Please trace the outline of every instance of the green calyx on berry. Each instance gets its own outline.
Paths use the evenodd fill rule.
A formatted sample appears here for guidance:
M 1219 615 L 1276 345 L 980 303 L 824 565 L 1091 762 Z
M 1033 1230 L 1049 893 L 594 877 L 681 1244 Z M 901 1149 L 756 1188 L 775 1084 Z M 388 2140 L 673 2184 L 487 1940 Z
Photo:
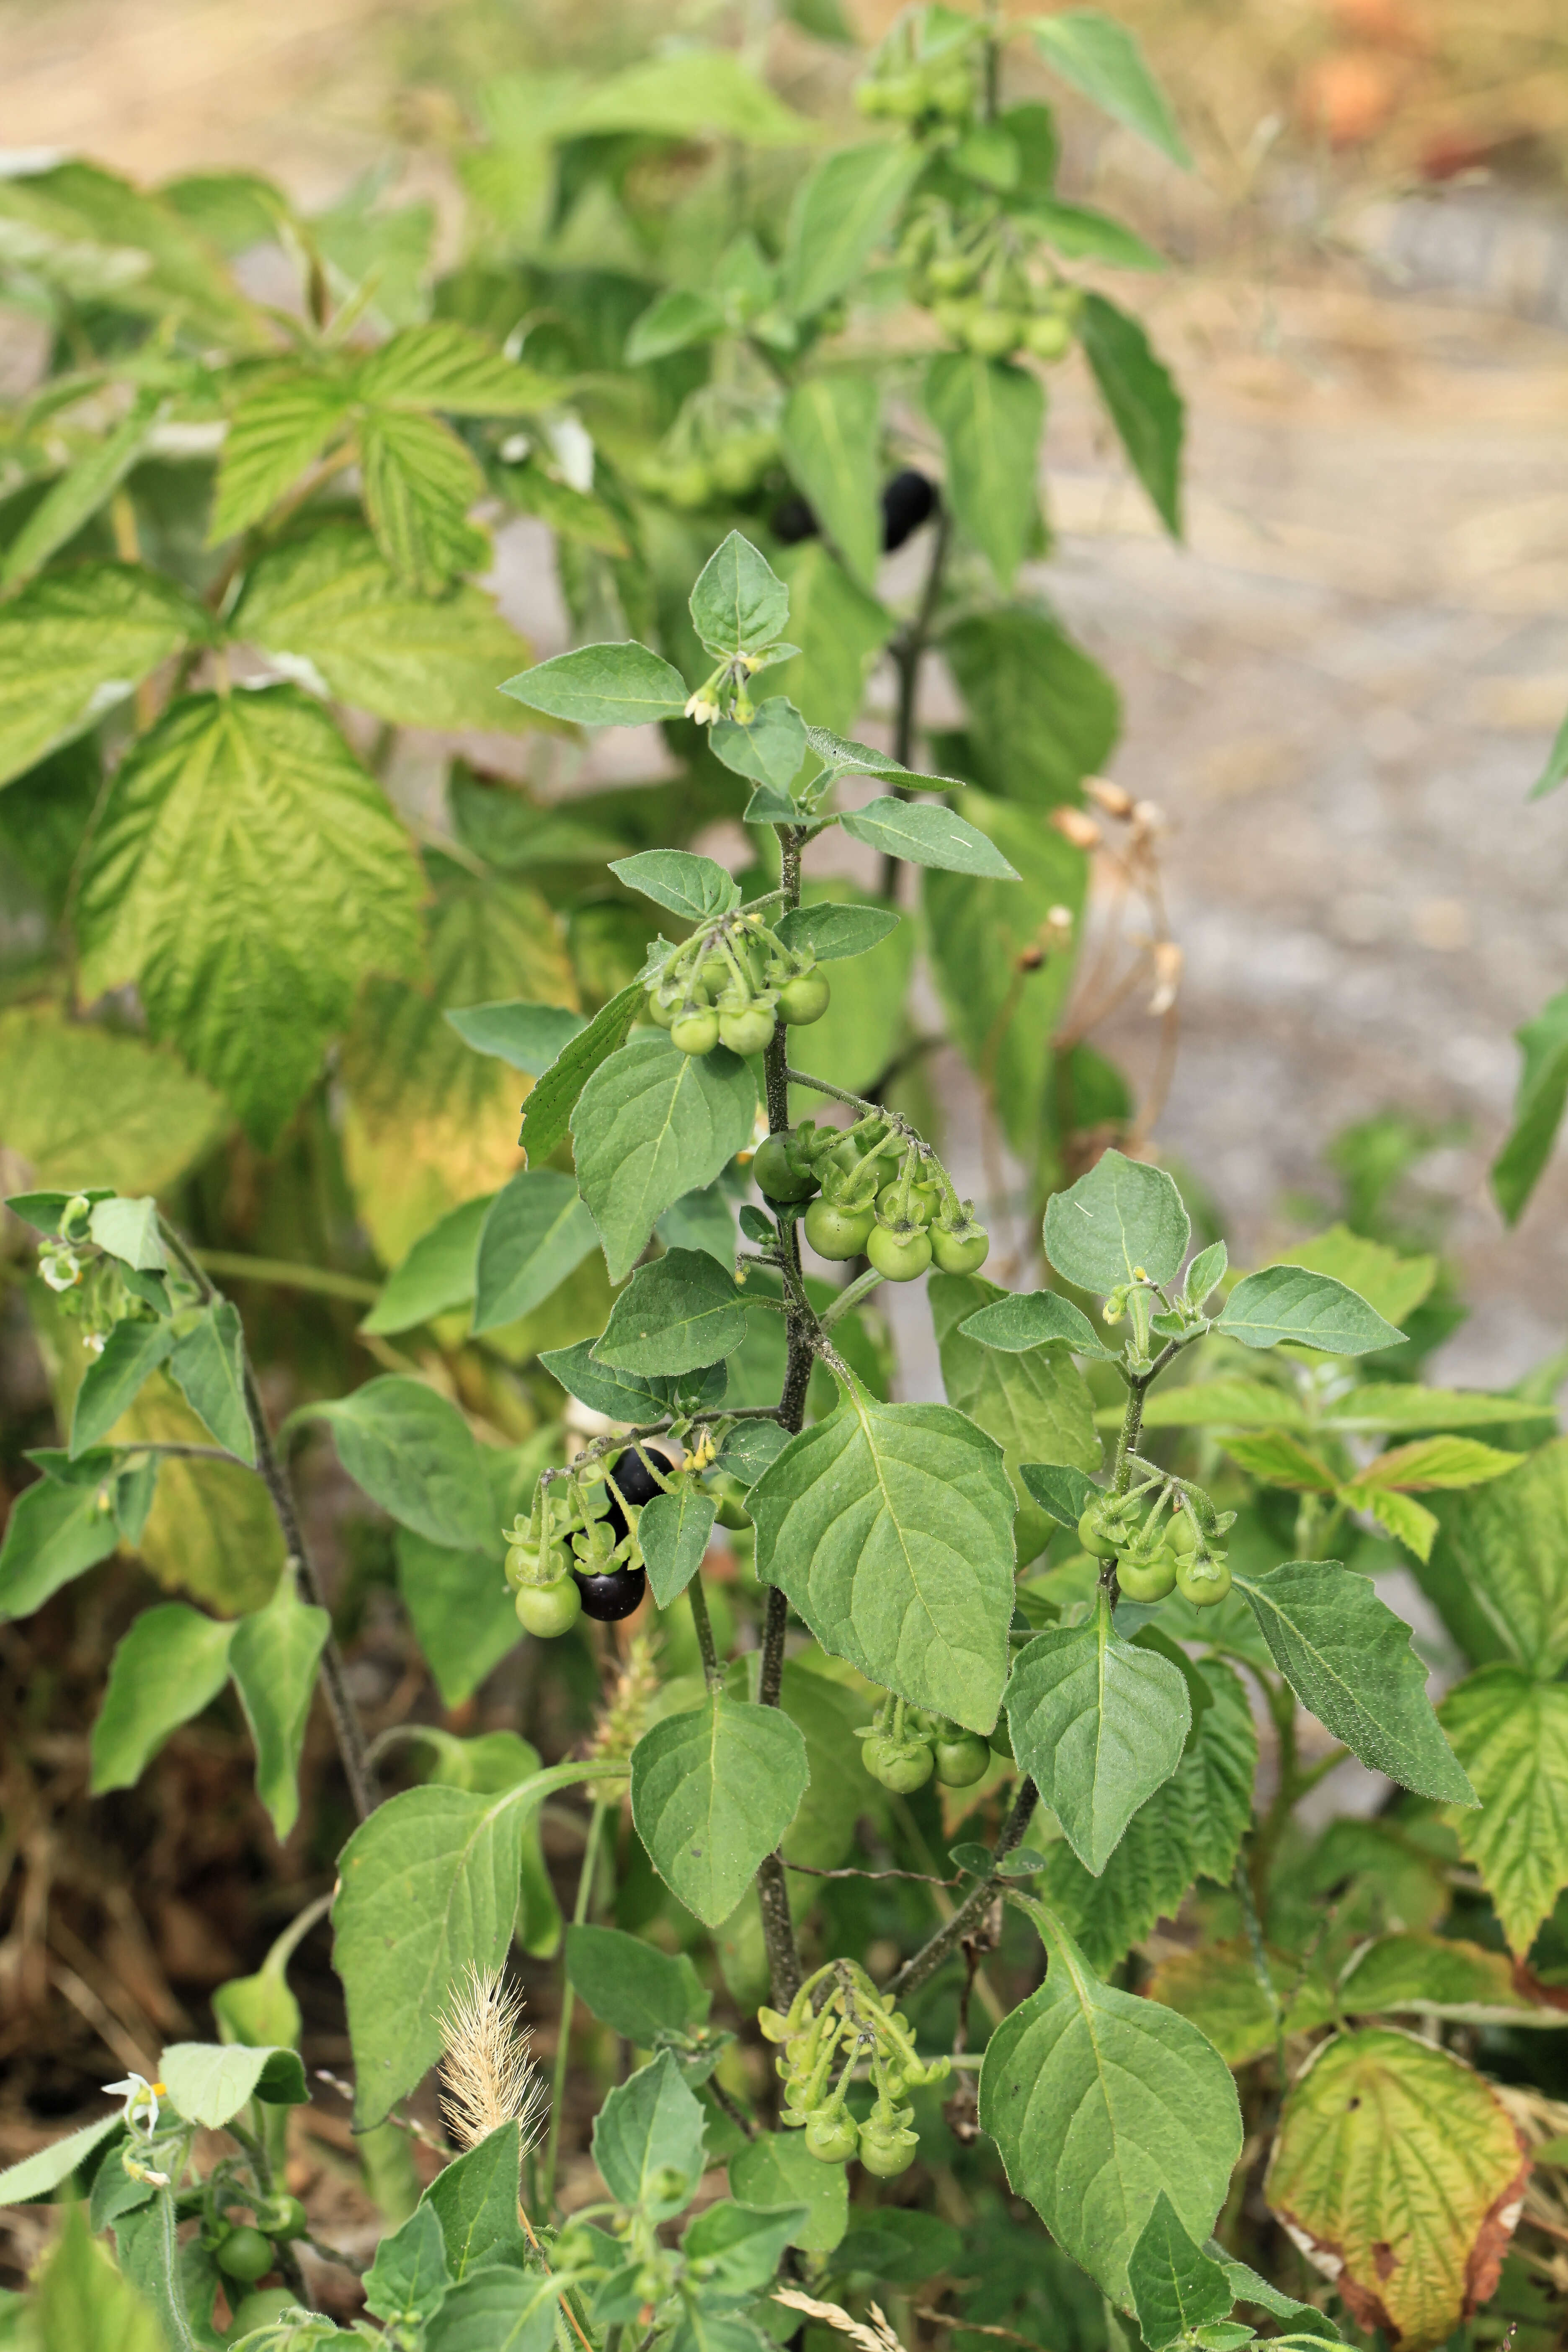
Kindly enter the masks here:
M 875 1226 L 875 1213 L 871 1207 L 853 1211 L 843 1208 L 826 1196 L 812 1202 L 803 1221 L 805 1239 L 817 1255 L 831 1261 L 848 1260 L 863 1254 Z
M 871 1266 L 886 1279 L 900 1283 L 917 1279 L 931 1264 L 932 1247 L 931 1237 L 923 1227 L 910 1221 L 890 1223 L 876 1223 L 864 1247 Z
M 943 1726 L 939 1732 L 932 1749 L 936 1780 L 949 1787 L 969 1787 L 981 1780 L 991 1767 L 992 1753 L 988 1741 L 976 1734 L 966 1732 L 955 1726 Z

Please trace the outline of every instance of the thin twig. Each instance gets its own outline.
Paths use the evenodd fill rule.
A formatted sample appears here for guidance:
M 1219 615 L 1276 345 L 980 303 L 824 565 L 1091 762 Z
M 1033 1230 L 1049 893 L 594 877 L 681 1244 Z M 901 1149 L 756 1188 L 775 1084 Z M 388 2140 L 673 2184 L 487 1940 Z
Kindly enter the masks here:
M 786 1861 L 785 1870 L 828 1879 L 901 1880 L 944 1888 L 952 1888 L 963 1883 L 963 1874 L 948 1878 L 938 1877 L 927 1873 L 912 1872 L 893 1868 L 874 1871 L 846 1867 L 829 1869 Z

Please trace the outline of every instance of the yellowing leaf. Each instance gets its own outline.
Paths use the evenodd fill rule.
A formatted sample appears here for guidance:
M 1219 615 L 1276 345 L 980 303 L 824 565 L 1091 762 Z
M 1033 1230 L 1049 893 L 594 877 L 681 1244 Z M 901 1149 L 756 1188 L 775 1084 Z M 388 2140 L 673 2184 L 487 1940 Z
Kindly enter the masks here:
M 39 1187 L 109 1185 L 126 1196 L 163 1192 L 216 1141 L 229 1119 L 218 1097 L 170 1053 L 154 1048 L 139 1037 L 67 1020 L 54 1005 L 18 1006 L 0 1014 L 0 1128 L 6 1148 L 26 1160 Z
M 238 1465 L 201 1459 L 162 1459 L 153 1507 L 135 1551 L 164 1590 L 183 1591 L 226 1615 L 241 1615 L 264 1606 L 275 1591 L 285 1560 L 284 1546 L 265 1487 L 254 1473 Z M 111 1432 L 112 1443 L 124 1443 L 138 1438 L 208 1444 L 209 1434 L 164 1374 L 155 1374 Z
M 127 698 L 139 682 L 189 641 L 207 635 L 206 616 L 177 587 L 135 567 L 93 563 L 37 579 L 0 608 L 0 782 L 8 782 L 93 726 L 104 713 Z
M 1334 2285 L 1362 2328 L 1381 2328 L 1401 2352 L 1428 2352 L 1493 2293 L 1521 2202 L 1526 2164 L 1515 2127 L 1491 2087 L 1466 2064 L 1440 2049 L 1394 2030 L 1374 2029 L 1339 2034 L 1321 2047 L 1287 2097 L 1266 2182 L 1268 2202 L 1299 2246 Z
M 1275 2039 L 1273 2013 L 1258 1978 L 1250 1947 L 1244 1939 L 1171 1954 L 1157 1964 L 1143 1986 L 1147 1996 L 1179 2011 L 1202 2030 L 1231 2067 L 1238 2067 L 1273 2049 Z M 1269 1976 L 1284 2010 L 1287 2033 L 1301 2033 L 1327 2022 L 1334 2013 L 1331 1989 L 1313 1974 L 1299 1983 L 1300 1965 L 1289 1955 L 1268 1951 Z

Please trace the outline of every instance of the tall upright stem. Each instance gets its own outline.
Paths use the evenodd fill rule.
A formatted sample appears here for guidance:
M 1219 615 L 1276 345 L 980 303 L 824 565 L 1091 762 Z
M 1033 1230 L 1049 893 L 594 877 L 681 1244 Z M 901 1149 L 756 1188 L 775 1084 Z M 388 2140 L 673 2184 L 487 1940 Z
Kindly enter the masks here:
M 553 2204 L 563 2102 L 575 1998 L 563 1957 L 557 2045 L 554 2057 L 549 2124 L 541 2191 L 542 2209 L 546 2214 Z M 581 1866 L 572 1924 L 581 1927 L 585 1921 L 591 1897 L 603 1822 L 607 1809 L 603 1800 L 595 1798 L 592 1809 Z

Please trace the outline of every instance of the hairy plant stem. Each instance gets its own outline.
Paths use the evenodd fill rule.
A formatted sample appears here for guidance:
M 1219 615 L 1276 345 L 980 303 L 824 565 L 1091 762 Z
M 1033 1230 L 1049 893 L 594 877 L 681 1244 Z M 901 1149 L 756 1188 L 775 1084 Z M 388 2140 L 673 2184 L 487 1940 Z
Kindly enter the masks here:
M 575 1995 L 566 1972 L 564 1953 L 562 1963 L 562 1995 L 552 2074 L 549 2125 L 540 2189 L 541 2209 L 547 2213 L 553 2205 L 563 2112 Z M 595 1798 L 580 1868 L 572 1924 L 579 1927 L 585 1922 L 591 1896 L 604 1819 L 607 1809 L 604 1801 Z
M 884 1990 L 900 2001 L 924 1983 L 974 1927 L 1010 1883 L 997 1874 L 995 1865 L 1020 1844 L 1038 1801 L 1038 1791 L 1032 1779 L 1025 1777 L 993 1851 L 993 1870 L 924 1945 L 895 1975 Z
M 700 1570 L 690 1580 L 687 1591 L 706 1682 L 710 1692 L 719 1689 L 722 1678 L 711 1622 Z

